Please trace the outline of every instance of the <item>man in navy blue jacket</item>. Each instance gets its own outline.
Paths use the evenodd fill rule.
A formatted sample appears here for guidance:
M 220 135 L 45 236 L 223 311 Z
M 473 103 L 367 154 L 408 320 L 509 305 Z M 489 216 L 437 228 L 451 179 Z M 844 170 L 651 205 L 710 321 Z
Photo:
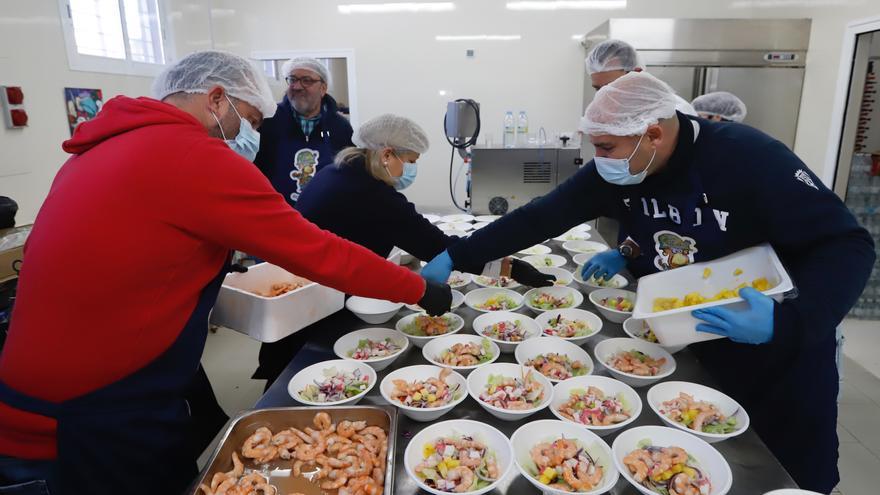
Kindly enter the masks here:
M 352 145 L 352 128 L 348 120 L 340 113 L 335 99 L 327 93 L 329 73 L 326 67 L 315 59 L 302 57 L 293 59 L 285 63 L 281 70 L 289 87 L 273 117 L 264 120 L 260 130 L 260 147 L 255 163 L 278 191 L 293 207 L 304 188 L 320 169 L 333 162 L 335 155 L 343 149 Z
M 862 292 L 875 259 L 873 240 L 842 203 L 785 145 L 752 128 L 734 123 L 717 123 L 676 113 L 672 89 L 646 73 L 630 73 L 600 90 L 586 112 L 588 132 L 597 156 L 558 188 L 451 246 L 421 271 L 429 280 L 453 268 L 474 271 L 487 262 L 555 236 L 586 220 L 604 216 L 619 220 L 621 248 L 597 255 L 584 266 L 584 273 L 609 276 L 627 267 L 636 277 L 722 256 L 768 241 L 782 258 L 800 294 L 779 304 L 752 288 L 739 292 L 751 308 L 740 313 L 714 307 L 693 312 L 702 321 L 697 330 L 721 334 L 729 338 L 690 346 L 724 391 L 746 407 L 754 428 L 801 487 L 828 494 L 838 482 L 836 429 L 838 377 L 835 361 L 835 329 Z

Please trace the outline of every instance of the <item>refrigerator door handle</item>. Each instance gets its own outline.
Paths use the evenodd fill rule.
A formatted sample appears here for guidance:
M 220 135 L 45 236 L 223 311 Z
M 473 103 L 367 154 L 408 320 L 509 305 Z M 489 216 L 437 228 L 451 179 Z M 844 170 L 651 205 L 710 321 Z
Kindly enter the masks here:
M 704 70 L 704 80 L 703 85 L 704 93 L 702 94 L 718 91 L 719 69 L 716 67 L 705 67 Z

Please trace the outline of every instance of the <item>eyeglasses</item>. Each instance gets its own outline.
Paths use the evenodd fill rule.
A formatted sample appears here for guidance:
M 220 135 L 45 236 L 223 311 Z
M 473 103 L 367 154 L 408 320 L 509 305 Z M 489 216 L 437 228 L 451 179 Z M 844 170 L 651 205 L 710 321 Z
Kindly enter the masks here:
M 296 83 L 300 83 L 304 88 L 308 88 L 321 81 L 320 79 L 316 79 L 305 77 L 300 78 L 295 76 L 289 76 L 284 79 L 288 84 L 292 86 L 296 84 Z

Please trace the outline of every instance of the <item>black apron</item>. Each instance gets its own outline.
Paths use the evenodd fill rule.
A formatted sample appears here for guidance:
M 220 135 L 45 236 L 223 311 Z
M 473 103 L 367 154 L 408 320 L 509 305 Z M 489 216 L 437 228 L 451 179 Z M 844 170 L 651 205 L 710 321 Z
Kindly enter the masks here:
M 203 290 L 191 316 L 175 341 L 168 349 L 145 367 L 118 381 L 79 397 L 58 404 L 21 394 L 0 382 L 0 401 L 14 408 L 52 418 L 57 421 L 57 455 L 50 491 L 52 495 L 103 494 L 150 495 L 158 493 L 173 495 L 181 493 L 197 474 L 195 459 L 189 444 L 190 414 L 184 398 L 198 368 L 207 335 L 209 310 L 213 307 L 228 266 L 228 258 L 226 265 Z

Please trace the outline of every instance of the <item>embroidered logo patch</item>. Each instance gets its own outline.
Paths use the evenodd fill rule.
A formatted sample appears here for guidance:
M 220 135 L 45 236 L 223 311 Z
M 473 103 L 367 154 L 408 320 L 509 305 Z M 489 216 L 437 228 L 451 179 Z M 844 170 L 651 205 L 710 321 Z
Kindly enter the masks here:
M 654 261 L 655 266 L 660 270 L 665 271 L 694 263 L 694 254 L 698 252 L 695 240 L 691 238 L 680 236 L 674 232 L 664 230 L 654 233 L 655 246 L 655 250 L 658 254 Z
M 795 172 L 794 177 L 798 180 L 811 187 L 817 190 L 819 189 L 815 184 L 810 175 L 803 169 L 800 169 Z

